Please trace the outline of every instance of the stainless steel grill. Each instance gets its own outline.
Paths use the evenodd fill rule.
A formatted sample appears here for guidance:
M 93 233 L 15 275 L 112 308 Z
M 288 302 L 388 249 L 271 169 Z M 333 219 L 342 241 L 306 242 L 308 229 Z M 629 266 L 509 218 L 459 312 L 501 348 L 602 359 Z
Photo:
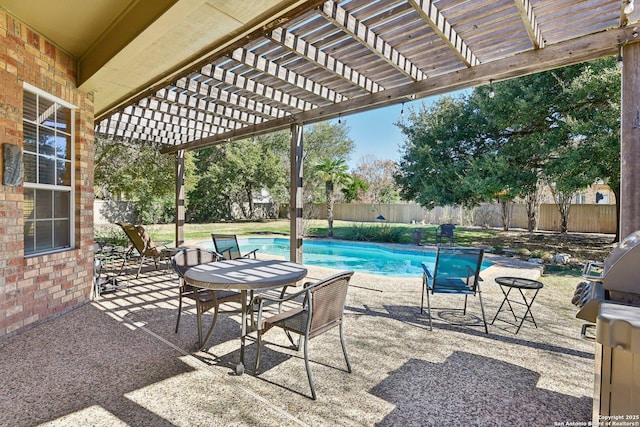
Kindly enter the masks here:
M 603 262 L 591 262 L 586 265 L 582 275 L 584 280 L 578 284 L 571 302 L 580 308 L 575 317 L 590 322 L 583 325 L 581 333 L 582 337 L 596 343 L 595 354 L 593 419 L 594 425 L 605 417 L 614 416 L 627 416 L 638 417 L 640 410 L 640 229 L 626 237 L 607 257 Z M 589 335 L 587 331 L 595 328 L 595 334 Z

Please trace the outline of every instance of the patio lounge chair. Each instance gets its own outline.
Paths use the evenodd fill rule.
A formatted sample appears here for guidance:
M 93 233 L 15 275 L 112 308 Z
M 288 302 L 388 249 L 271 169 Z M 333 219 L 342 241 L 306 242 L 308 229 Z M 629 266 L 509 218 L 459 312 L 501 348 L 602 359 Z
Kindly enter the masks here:
M 423 282 L 421 306 L 421 313 L 423 313 L 424 305 L 424 297 L 426 292 L 429 320 L 429 327 L 432 331 L 432 319 L 430 299 L 429 294 L 439 293 L 453 295 L 464 295 L 465 299 L 463 314 L 466 315 L 467 297 L 478 295 L 480 302 L 485 333 L 488 333 L 486 318 L 479 285 L 481 279 L 479 275 L 482 264 L 484 249 L 453 247 L 449 248 L 439 247 L 436 258 L 435 269 L 433 275 L 426 264 L 422 262 L 423 272 Z
M 450 223 L 440 224 L 436 230 L 436 245 L 439 245 L 441 241 L 449 240 L 451 247 L 454 243 L 454 235 L 455 225 Z
M 252 256 L 256 259 L 256 253 L 259 249 L 255 249 L 245 254 L 241 254 L 236 235 L 217 234 L 213 233 L 211 235 L 216 252 L 225 260 L 231 260 L 239 258 L 248 258 Z
M 284 330 L 292 344 L 299 350 L 300 342 L 304 338 L 304 356 L 307 375 L 313 399 L 317 398 L 309 364 L 308 343 L 310 339 L 322 334 L 339 325 L 341 344 L 347 367 L 348 373 L 352 372 L 351 366 L 348 359 L 343 334 L 343 313 L 349 281 L 354 272 L 351 271 L 337 274 L 315 283 L 306 283 L 303 289 L 284 298 L 275 298 L 262 295 L 258 296 L 254 299 L 258 304 L 257 333 L 258 346 L 255 371 L 257 376 L 260 362 L 263 334 L 273 327 L 280 327 Z M 304 294 L 304 300 L 294 308 L 279 313 L 267 318 L 263 318 L 265 302 L 277 302 L 281 308 L 282 303 L 292 301 Z M 289 332 L 297 333 L 300 337 L 296 346 Z
M 156 245 L 151 238 L 142 225 L 136 225 L 126 222 L 118 222 L 117 224 L 121 227 L 129 239 L 131 245 L 126 252 L 124 257 L 123 264 L 133 255 L 133 251 L 136 250 L 140 256 L 140 261 L 136 277 L 138 278 L 142 266 L 146 257 L 153 258 L 157 270 L 158 265 L 157 263 L 158 259 L 164 259 L 168 261 L 169 257 L 169 248 L 165 245 Z
M 178 315 L 175 330 L 176 334 L 178 331 L 182 308 L 182 302 L 183 298 L 188 298 L 193 300 L 196 304 L 198 337 L 198 349 L 201 350 L 209 339 L 214 329 L 217 319 L 218 314 L 221 312 L 219 308 L 220 304 L 231 302 L 236 302 L 241 303 L 241 293 L 232 291 L 216 291 L 205 289 L 200 289 L 185 283 L 183 278 L 186 271 L 190 268 L 194 266 L 219 260 L 219 256 L 213 252 L 198 248 L 181 249 L 172 259 L 172 265 L 179 278 L 179 298 Z M 212 322 L 205 336 L 203 338 L 203 314 L 212 309 L 214 310 Z M 239 309 L 227 310 L 223 313 L 239 313 Z

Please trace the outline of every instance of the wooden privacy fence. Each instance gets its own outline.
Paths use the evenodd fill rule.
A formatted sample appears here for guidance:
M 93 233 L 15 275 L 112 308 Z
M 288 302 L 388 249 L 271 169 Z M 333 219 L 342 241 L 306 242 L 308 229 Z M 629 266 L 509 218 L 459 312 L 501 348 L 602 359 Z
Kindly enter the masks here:
M 484 204 L 472 209 L 468 209 L 456 207 L 438 207 L 428 210 L 416 204 L 371 204 L 337 203 L 334 207 L 334 219 L 339 220 L 359 222 L 381 222 L 375 218 L 382 215 L 387 223 L 417 223 L 438 224 L 451 222 L 460 225 L 467 225 L 497 227 L 502 228 L 501 211 L 501 206 L 496 204 Z M 568 230 L 573 232 L 616 233 L 616 205 L 584 204 L 571 205 L 568 226 Z M 557 206 L 553 204 L 541 204 L 539 214 L 538 229 L 546 231 L 560 231 L 561 218 Z M 511 217 L 510 222 L 510 228 L 527 228 L 526 206 L 522 204 L 511 204 L 509 208 Z M 326 204 L 314 204 L 305 208 L 306 212 L 311 213 L 313 219 L 326 219 Z

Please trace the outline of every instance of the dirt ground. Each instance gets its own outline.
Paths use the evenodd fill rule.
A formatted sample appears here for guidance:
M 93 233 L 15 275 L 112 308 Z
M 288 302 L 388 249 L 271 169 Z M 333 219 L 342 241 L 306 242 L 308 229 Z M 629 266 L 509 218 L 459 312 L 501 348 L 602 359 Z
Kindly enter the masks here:
M 474 246 L 494 247 L 499 246 L 503 247 L 508 254 L 524 248 L 532 252 L 537 251 L 547 252 L 552 255 L 564 253 L 571 255 L 571 263 L 573 267 L 579 268 L 589 261 L 603 261 L 616 245 L 614 234 L 579 233 L 572 232 L 564 234 L 553 232 L 545 232 L 541 231 L 530 233 L 525 230 L 511 230 L 507 232 L 501 231 L 496 235 L 476 239 Z

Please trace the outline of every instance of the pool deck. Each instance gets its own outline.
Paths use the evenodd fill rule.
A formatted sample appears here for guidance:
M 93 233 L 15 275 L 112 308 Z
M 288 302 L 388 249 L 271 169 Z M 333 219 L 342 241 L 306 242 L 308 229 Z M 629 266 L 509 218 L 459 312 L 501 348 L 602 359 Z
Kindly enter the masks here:
M 237 377 L 231 371 L 239 356 L 239 315 L 220 315 L 213 337 L 203 351 L 196 351 L 195 307 L 188 302 L 177 335 L 174 331 L 177 307 L 177 278 L 162 268 L 154 270 L 150 264 L 138 280 L 128 275 L 129 287 L 109 294 L 0 344 L 0 425 L 7 426 L 256 426 L 441 426 L 552 425 L 563 422 L 590 421 L 593 389 L 593 345 L 579 338 L 580 323 L 570 302 L 574 286 L 557 286 L 540 278 L 545 284 L 532 308 L 538 328 L 527 321 L 517 335 L 509 324 L 489 325 L 489 335 L 482 330 L 478 298 L 470 298 L 467 316 L 451 309 L 461 307 L 462 298 L 434 295 L 434 329 L 429 332 L 427 316 L 420 313 L 421 278 L 399 279 L 355 273 L 351 282 L 346 302 L 345 339 L 354 372 L 346 373 L 336 329 L 310 341 L 310 359 L 319 399 L 311 400 L 302 354 L 287 348 L 286 336 L 278 330 L 266 333 L 261 375 L 254 375 L 255 343 L 250 339 L 246 352 L 247 374 Z M 487 255 L 494 265 L 482 272 L 482 289 L 488 321 L 492 319 L 503 297 L 493 278 L 505 275 L 539 278 L 540 268 L 528 263 Z M 308 279 L 324 278 L 335 271 L 311 266 Z

